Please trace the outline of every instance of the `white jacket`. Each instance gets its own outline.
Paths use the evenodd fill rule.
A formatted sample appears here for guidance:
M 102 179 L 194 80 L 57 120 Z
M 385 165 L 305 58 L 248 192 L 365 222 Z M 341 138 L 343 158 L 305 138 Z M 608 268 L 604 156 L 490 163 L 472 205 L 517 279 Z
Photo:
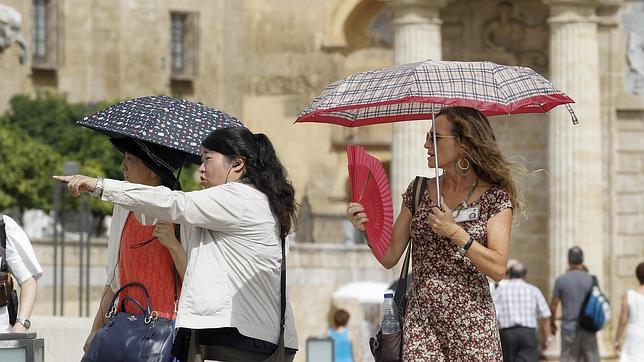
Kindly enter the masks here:
M 181 224 L 187 236 L 188 264 L 183 283 L 176 323 L 177 327 L 196 329 L 235 327 L 244 335 L 277 344 L 279 339 L 281 243 L 276 219 L 271 212 L 267 197 L 254 187 L 238 182 L 232 182 L 202 190 L 189 192 L 173 191 L 163 186 L 153 187 L 106 179 L 102 198 L 136 212 L 145 212 L 146 216 Z M 286 316 L 285 347 L 297 348 L 297 338 L 291 306 L 287 303 Z

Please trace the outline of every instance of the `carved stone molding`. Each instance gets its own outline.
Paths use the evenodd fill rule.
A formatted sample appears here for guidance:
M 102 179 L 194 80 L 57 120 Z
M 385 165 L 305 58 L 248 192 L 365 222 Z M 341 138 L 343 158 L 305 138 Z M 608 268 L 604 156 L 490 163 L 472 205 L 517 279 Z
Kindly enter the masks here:
M 526 40 L 531 33 L 540 33 L 545 39 L 547 31 L 545 24 L 541 19 L 528 21 L 529 17 L 523 15 L 522 9 L 516 9 L 514 3 L 507 1 L 499 1 L 496 6 L 495 13 L 487 18 L 481 27 L 480 33 L 482 42 L 485 47 L 485 59 L 504 64 L 515 65 L 525 65 L 537 69 L 545 69 L 548 63 L 547 54 L 544 48 L 534 47 L 535 44 Z
M 448 0 L 378 0 L 386 3 L 388 6 L 394 10 L 394 24 L 399 25 L 427 24 L 440 25 L 443 23 L 440 19 L 440 9 L 444 8 L 449 2 Z
M 548 20 L 550 24 L 554 23 L 589 22 L 589 21 L 598 22 L 596 15 L 596 9 L 602 4 L 602 0 L 542 0 L 544 4 L 549 5 L 551 16 Z
M 0 54 L 2 53 L 15 42 L 22 49 L 19 56 L 20 62 L 23 65 L 26 61 L 27 57 L 27 41 L 21 31 L 22 21 L 21 14 L 15 9 L 6 5 L 0 4 Z
M 644 5 L 643 7 L 623 16 L 622 19 L 623 29 L 628 35 L 626 54 L 628 69 L 624 80 L 626 93 L 632 95 L 644 95 Z

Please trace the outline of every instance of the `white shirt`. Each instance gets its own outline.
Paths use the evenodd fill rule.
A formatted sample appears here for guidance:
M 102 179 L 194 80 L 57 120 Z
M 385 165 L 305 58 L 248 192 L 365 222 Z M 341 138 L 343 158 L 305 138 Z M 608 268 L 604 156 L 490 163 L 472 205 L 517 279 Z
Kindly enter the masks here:
M 493 300 L 496 308 L 498 324 L 500 329 L 521 326 L 519 327 L 537 328 L 537 319 L 549 318 L 551 314 L 549 307 L 543 295 L 539 289 L 521 279 L 515 278 L 508 281 L 500 285 L 493 293 Z
M 188 249 L 187 271 L 184 277 L 176 322 L 177 327 L 196 329 L 235 327 L 244 335 L 277 344 L 279 336 L 280 300 L 281 241 L 276 220 L 270 209 L 267 197 L 252 186 L 237 182 L 232 182 L 202 190 L 189 192 L 173 191 L 164 187 L 153 187 L 106 179 L 102 198 L 136 212 L 144 212 L 147 216 L 180 224 L 186 229 Z M 292 310 L 287 302 L 286 315 L 285 347 L 297 348 L 297 338 Z
M 111 286 L 112 291 L 115 292 L 120 288 L 120 281 L 118 264 L 119 260 L 121 239 L 123 230 L 127 220 L 130 211 L 119 205 L 114 205 L 108 240 L 108 255 L 106 267 L 106 280 L 105 285 Z M 187 245 L 188 235 L 184 227 L 181 227 L 181 243 L 185 251 Z
M 5 214 L 3 217 L 7 237 L 6 242 L 6 261 L 9 270 L 18 283 L 21 284 L 32 276 L 37 280 L 42 276 L 43 271 L 36 257 L 29 238 L 16 222 Z M 11 331 L 7 309 L 6 306 L 0 308 L 0 333 L 7 333 Z

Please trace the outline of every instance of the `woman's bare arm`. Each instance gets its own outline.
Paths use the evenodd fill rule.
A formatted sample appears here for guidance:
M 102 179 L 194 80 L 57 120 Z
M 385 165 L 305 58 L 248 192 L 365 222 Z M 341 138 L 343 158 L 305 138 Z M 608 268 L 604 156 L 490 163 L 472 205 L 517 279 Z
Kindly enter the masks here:
M 487 246 L 483 246 L 478 240 L 474 240 L 473 244 L 468 250 L 466 255 L 477 268 L 477 269 L 497 282 L 503 279 L 506 272 L 512 221 L 512 209 L 508 208 L 503 210 L 488 220 L 487 227 Z M 470 237 L 468 233 L 459 226 L 460 230 L 456 232 L 452 239 L 457 245 L 462 246 L 466 244 Z
M 614 341 L 615 350 L 619 352 L 621 349 L 621 339 L 629 317 L 629 310 L 628 305 L 627 294 L 624 294 L 622 299 L 620 315 Z
M 386 253 L 379 262 L 388 270 L 397 264 L 405 249 L 409 240 L 410 234 L 410 227 L 412 215 L 411 211 L 403 204 L 400 212 L 394 224 L 392 235 L 389 246 Z M 363 223 L 368 222 L 363 206 L 358 203 L 349 203 L 347 210 L 347 216 L 354 226 L 366 236 Z

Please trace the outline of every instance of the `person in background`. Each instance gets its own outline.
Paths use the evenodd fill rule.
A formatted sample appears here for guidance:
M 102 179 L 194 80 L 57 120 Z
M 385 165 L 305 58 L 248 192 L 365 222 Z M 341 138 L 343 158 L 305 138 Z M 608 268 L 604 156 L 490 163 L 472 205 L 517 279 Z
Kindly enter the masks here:
M 333 327 L 329 329 L 327 334 L 334 340 L 334 356 L 335 354 L 334 362 L 354 362 L 353 353 L 353 347 L 352 338 L 349 330 L 347 326 L 350 316 L 346 310 L 342 309 L 338 309 L 334 314 L 333 319 Z
M 173 319 L 176 311 L 175 299 L 180 295 L 181 283 L 186 267 L 187 256 L 183 244 L 176 238 L 174 225 L 166 222 L 159 222 L 155 225 L 143 225 L 134 213 L 116 204 L 113 209 L 108 245 L 108 258 L 106 266 L 106 279 L 104 293 L 83 349 L 86 353 L 94 336 L 106 322 L 105 314 L 111 309 L 109 305 L 115 293 L 123 285 L 133 282 L 143 283 L 150 294 L 151 304 L 161 317 Z M 111 143 L 124 154 L 121 168 L 125 181 L 152 186 L 161 186 L 180 189 L 180 185 L 174 174 L 183 162 L 183 155 L 176 150 L 146 142 L 127 138 L 110 138 Z M 129 295 L 139 301 L 145 301 L 143 291 L 138 288 L 128 288 L 120 294 L 122 299 Z
M 521 361 L 539 361 L 540 351 L 546 350 L 548 343 L 548 319 L 551 313 L 548 305 L 542 293 L 537 287 L 526 282 L 527 269 L 522 263 L 515 261 L 508 269 L 507 273 L 510 279 L 500 285 L 493 293 L 493 300 L 496 308 L 503 354 L 504 362 Z M 541 343 L 540 347 L 537 337 L 537 326 Z
M 568 259 L 569 269 L 562 275 L 557 278 L 554 285 L 551 301 L 551 308 L 550 327 L 552 335 L 556 335 L 557 329 L 555 321 L 558 305 L 562 303 L 561 347 L 560 360 L 567 362 L 584 360 L 588 362 L 596 362 L 600 361 L 596 333 L 585 330 L 579 326 L 578 319 L 585 299 L 592 287 L 593 281 L 584 264 L 584 257 L 583 250 L 578 246 L 573 246 L 568 251 Z
M 636 267 L 635 273 L 639 283 L 639 287 L 627 291 L 623 298 L 618 326 L 615 336 L 614 347 L 620 358 L 619 362 L 639 362 L 644 361 L 644 261 Z M 621 340 L 625 330 L 626 335 L 622 346 Z
M 3 226 L 6 237 L 6 248 L 0 248 L 0 264 L 7 267 L 8 270 L 17 281 L 20 286 L 20 291 L 18 308 L 16 321 L 13 326 L 10 325 L 8 307 L 0 307 L 0 333 L 27 333 L 31 325 L 30 319 L 36 299 L 37 293 L 37 281 L 43 274 L 42 268 L 37 259 L 28 236 L 12 218 L 6 215 L 2 215 Z

